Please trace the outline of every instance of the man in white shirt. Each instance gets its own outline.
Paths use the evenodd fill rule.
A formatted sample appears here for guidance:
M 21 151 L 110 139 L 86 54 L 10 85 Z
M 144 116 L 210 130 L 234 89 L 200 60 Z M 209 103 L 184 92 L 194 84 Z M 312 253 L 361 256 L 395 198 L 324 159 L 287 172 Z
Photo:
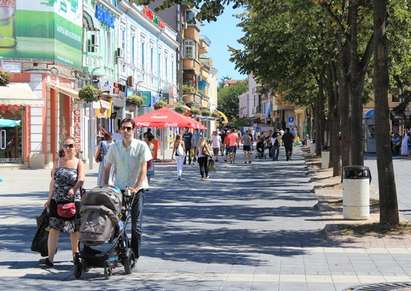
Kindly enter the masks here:
M 121 121 L 121 127 L 122 141 L 118 142 L 111 146 L 106 157 L 106 163 L 104 171 L 104 182 L 107 186 L 111 168 L 114 167 L 114 185 L 122 190 L 130 189 L 138 197 L 134 201 L 131 212 L 132 231 L 131 246 L 136 258 L 140 257 L 140 251 L 142 232 L 142 221 L 143 195 L 144 189 L 148 189 L 147 170 L 147 162 L 152 159 L 151 151 L 148 146 L 144 141 L 138 140 L 133 138 L 134 135 L 135 123 L 133 119 L 126 118 Z
M 221 145 L 221 136 L 216 132 L 218 131 L 213 131 L 212 138 L 212 144 L 213 152 L 215 160 L 216 161 L 218 162 L 218 155 Z

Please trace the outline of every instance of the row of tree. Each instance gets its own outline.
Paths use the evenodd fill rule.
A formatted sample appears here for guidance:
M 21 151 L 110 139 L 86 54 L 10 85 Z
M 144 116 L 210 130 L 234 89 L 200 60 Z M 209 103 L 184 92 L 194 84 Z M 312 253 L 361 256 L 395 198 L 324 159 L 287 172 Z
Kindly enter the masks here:
M 334 175 L 341 175 L 341 165 L 364 165 L 363 132 L 362 119 L 364 103 L 372 96 L 375 102 L 376 120 L 376 134 L 379 178 L 380 208 L 380 222 L 394 226 L 399 224 L 395 183 L 390 146 L 390 132 L 388 98 L 389 89 L 402 89 L 410 80 L 410 48 L 411 44 L 410 5 L 409 1 L 390 1 L 332 0 L 301 1 L 297 0 L 279 1 L 249 0 L 247 3 L 248 11 L 241 15 L 241 26 L 245 34 L 240 40 L 245 48 L 238 50 L 232 49 L 232 60 L 242 73 L 253 73 L 259 82 L 273 89 L 295 104 L 307 106 L 314 119 L 314 129 L 318 155 L 325 144 L 330 147 Z M 325 143 L 324 136 L 330 136 Z M 390 87 L 390 77 L 393 82 Z
M 314 129 L 318 154 L 324 145 L 330 146 L 334 175 L 341 175 L 340 160 L 343 167 L 347 165 L 363 165 L 364 160 L 362 116 L 364 103 L 370 98 L 374 99 L 376 116 L 376 133 L 380 203 L 380 223 L 395 226 L 399 224 L 398 210 L 390 144 L 390 132 L 388 98 L 389 92 L 401 92 L 411 81 L 411 0 L 405 0 L 207 0 L 164 0 L 164 6 L 178 3 L 199 8 L 201 12 L 196 16 L 202 20 L 215 20 L 223 11 L 224 5 L 231 4 L 235 7 L 245 6 L 247 11 L 239 15 L 244 35 L 239 41 L 243 46 L 241 50 L 231 49 L 232 60 L 240 71 L 247 74 L 252 73 L 258 82 L 271 89 L 298 105 L 305 105 L 314 119 Z M 323 139 L 327 131 L 328 141 Z

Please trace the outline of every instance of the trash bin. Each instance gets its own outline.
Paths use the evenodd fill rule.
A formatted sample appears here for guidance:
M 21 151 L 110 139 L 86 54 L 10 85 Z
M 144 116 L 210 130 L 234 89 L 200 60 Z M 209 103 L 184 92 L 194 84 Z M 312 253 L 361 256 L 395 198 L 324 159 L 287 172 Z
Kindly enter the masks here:
M 369 192 L 369 185 L 371 182 L 371 173 L 368 167 L 362 166 L 346 166 L 343 170 L 343 215 L 345 219 L 361 220 L 368 219 L 370 213 Z
M 316 153 L 316 144 L 314 139 L 310 144 L 310 153 L 313 155 L 317 154 Z
M 330 151 L 326 150 L 323 150 L 321 153 L 321 167 L 322 169 L 326 169 L 330 167 Z

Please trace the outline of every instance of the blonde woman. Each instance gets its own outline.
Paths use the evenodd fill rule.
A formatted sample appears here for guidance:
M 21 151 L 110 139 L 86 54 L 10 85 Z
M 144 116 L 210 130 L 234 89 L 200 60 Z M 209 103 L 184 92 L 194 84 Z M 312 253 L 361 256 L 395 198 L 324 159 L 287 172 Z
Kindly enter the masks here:
M 184 143 L 181 137 L 181 135 L 177 135 L 175 140 L 174 143 L 173 149 L 172 156 L 175 156 L 177 168 L 177 179 L 180 180 L 181 180 L 182 176 L 184 163 L 185 157 L 185 148 Z
M 60 231 L 69 232 L 73 257 L 79 252 L 78 246 L 79 242 L 79 231 L 80 223 L 79 208 L 81 197 L 81 191 L 85 176 L 85 167 L 81 160 L 76 158 L 75 140 L 71 137 L 64 139 L 63 148 L 58 159 L 54 164 L 51 174 L 52 179 L 50 183 L 48 199 L 44 206 L 49 208 L 49 216 L 48 257 L 39 261 L 47 267 L 53 267 L 54 257 L 58 242 Z
M 213 156 L 212 155 L 212 150 L 211 148 L 204 137 L 201 137 L 197 145 L 196 150 L 196 154 L 200 169 L 201 178 L 203 179 L 207 179 L 209 178 L 208 173 L 208 159 Z

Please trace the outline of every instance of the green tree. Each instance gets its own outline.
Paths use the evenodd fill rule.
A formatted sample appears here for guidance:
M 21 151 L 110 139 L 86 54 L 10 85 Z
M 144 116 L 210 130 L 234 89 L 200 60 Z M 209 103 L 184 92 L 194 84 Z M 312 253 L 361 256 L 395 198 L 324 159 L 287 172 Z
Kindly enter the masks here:
M 240 95 L 247 91 L 248 87 L 246 81 L 241 81 L 233 85 L 224 87 L 223 87 L 218 90 L 218 105 L 217 110 L 224 112 L 229 120 L 232 120 L 238 118 L 239 106 L 239 95 Z

